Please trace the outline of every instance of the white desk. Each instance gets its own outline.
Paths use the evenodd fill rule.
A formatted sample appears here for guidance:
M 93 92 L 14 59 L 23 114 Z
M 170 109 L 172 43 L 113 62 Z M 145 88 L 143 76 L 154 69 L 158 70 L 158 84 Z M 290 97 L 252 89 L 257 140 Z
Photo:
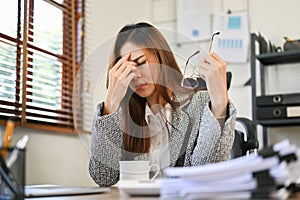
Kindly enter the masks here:
M 117 187 L 113 187 L 112 186 L 111 191 L 104 193 L 100 194 L 88 195 L 82 195 L 64 196 L 47 197 L 31 198 L 25 198 L 25 200 L 84 200 L 82 199 L 87 200 L 157 200 L 160 198 L 158 197 L 132 197 L 128 196 L 125 194 L 121 194 L 118 189 Z
M 117 187 L 113 187 L 112 186 L 111 191 L 105 193 L 92 195 L 84 195 L 64 196 L 48 197 L 34 198 L 25 198 L 25 200 L 159 200 L 159 197 L 131 197 L 120 193 Z M 289 197 L 288 200 L 299 200 L 300 198 L 300 192 Z

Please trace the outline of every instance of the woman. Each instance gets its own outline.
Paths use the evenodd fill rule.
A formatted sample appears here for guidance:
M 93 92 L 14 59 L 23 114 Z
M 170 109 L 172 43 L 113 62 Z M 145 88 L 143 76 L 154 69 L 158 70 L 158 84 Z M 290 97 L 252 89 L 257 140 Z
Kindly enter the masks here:
M 226 83 L 226 64 L 219 56 L 214 53 L 207 54 L 204 59 L 199 65 L 197 71 L 202 78 L 206 81 L 207 91 L 182 87 L 183 76 L 177 64 L 173 54 L 167 42 L 161 33 L 154 27 L 147 23 L 143 22 L 123 27 L 118 33 L 112 53 L 107 80 L 107 95 L 105 101 L 100 103 L 97 107 L 92 129 L 92 143 L 89 170 L 91 176 L 96 183 L 101 186 L 111 186 L 119 181 L 119 160 L 148 160 L 159 165 L 162 169 L 168 166 L 192 166 L 223 161 L 230 159 L 230 151 L 233 143 L 236 111 L 233 105 L 228 99 L 228 95 Z

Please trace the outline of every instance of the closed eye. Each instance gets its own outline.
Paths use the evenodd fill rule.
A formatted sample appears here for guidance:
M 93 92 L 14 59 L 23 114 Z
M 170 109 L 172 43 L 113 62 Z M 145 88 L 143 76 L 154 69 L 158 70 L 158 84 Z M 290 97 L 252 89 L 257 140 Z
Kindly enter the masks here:
M 143 57 L 145 56 L 143 55 L 140 56 L 132 60 L 134 62 L 136 62 Z
M 137 66 L 140 66 L 146 63 L 146 60 L 143 61 L 139 63 L 137 61 Z
M 134 62 L 136 62 L 137 66 L 139 66 L 145 64 L 146 62 L 147 61 L 145 56 L 143 55 L 142 55 L 138 57 L 137 58 L 132 60 Z

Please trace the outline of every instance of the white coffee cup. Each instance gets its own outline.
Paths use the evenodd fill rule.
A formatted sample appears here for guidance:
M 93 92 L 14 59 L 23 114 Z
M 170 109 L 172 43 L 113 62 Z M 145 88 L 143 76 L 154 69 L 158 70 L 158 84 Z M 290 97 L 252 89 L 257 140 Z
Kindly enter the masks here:
M 151 166 L 149 161 L 119 161 L 120 167 L 120 180 L 149 180 L 149 174 L 152 168 L 156 168 L 157 172 L 156 171 L 155 175 L 150 179 L 153 180 L 158 176 L 159 172 L 159 166 L 156 164 L 151 164 Z

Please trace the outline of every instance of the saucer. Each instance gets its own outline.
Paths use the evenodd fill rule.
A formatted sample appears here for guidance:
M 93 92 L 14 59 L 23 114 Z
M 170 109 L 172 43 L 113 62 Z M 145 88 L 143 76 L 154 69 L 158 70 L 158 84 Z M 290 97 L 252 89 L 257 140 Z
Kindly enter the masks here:
M 121 193 L 122 192 L 128 195 L 133 196 L 159 196 L 160 194 L 160 180 L 153 180 L 155 181 L 149 180 L 120 180 L 117 185 L 117 186 Z

